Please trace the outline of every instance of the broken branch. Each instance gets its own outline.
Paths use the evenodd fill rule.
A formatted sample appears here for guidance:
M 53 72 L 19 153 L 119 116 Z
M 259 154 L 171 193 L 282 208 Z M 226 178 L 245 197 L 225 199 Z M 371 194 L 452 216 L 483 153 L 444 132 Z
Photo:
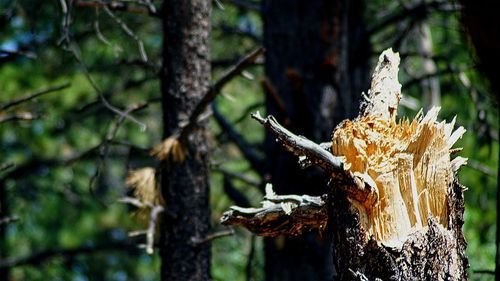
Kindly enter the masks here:
M 271 115 L 263 119 L 258 111 L 250 116 L 270 130 L 276 135 L 277 141 L 281 143 L 286 150 L 299 157 L 301 162 L 313 164 L 320 167 L 331 174 L 336 174 L 344 171 L 343 167 L 342 158 L 335 156 L 330 152 L 319 145 L 304 137 L 295 135 L 285 128 Z
M 230 210 L 224 213 L 221 219 L 222 225 L 238 225 L 243 226 L 258 235 L 273 237 L 280 235 L 299 235 L 306 231 L 317 229 L 321 231 L 326 228 L 327 220 L 327 208 L 324 198 L 305 195 L 301 196 L 295 195 L 276 195 L 269 184 L 266 188 L 265 201 L 262 202 L 263 207 L 259 208 L 243 208 L 235 206 L 230 207 Z

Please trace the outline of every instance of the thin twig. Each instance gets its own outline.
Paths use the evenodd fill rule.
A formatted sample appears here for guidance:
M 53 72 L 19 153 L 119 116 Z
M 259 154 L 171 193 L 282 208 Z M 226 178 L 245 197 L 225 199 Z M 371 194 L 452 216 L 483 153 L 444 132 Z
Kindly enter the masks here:
M 146 7 L 133 6 L 123 1 L 113 1 L 109 2 L 101 1 L 77 1 L 76 6 L 84 8 L 107 8 L 113 11 L 117 11 L 138 14 L 143 14 L 155 17 L 160 18 L 161 16 L 157 11 L 153 4 L 149 1 L 142 5 Z
M 13 216 L 12 216 L 0 218 L 0 225 L 6 224 L 10 224 L 9 223 L 18 221 L 20 219 L 19 216 L 15 215 Z
M 483 274 L 494 275 L 496 274 L 496 271 L 494 270 L 474 270 L 473 273 L 479 274 Z
M 80 64 L 84 72 L 84 74 L 91 85 L 98 94 L 101 101 L 104 106 L 111 111 L 120 116 L 128 119 L 139 125 L 141 131 L 145 131 L 147 127 L 144 123 L 138 120 L 134 117 L 122 111 L 109 103 L 107 99 L 104 96 L 102 92 L 94 80 L 91 76 L 86 65 L 82 61 L 80 56 L 76 45 L 72 44 L 70 48 L 75 57 Z
M 27 112 L 23 112 L 25 113 L 16 113 L 0 116 L 0 124 L 3 123 L 13 121 L 30 121 L 35 120 L 40 118 L 40 116 L 32 114 L 33 113 Z
M 146 246 L 146 252 L 151 255 L 154 251 L 154 237 L 157 219 L 159 214 L 163 212 L 164 210 L 163 206 L 159 205 L 156 205 L 151 209 L 150 214 L 149 223 L 146 236 L 147 243 Z
M 242 207 L 251 207 L 250 201 L 248 200 L 247 196 L 237 189 L 233 185 L 231 180 L 227 176 L 223 176 L 223 188 L 225 193 L 232 202 L 236 205 Z
M 0 106 L 0 111 L 3 111 L 11 107 L 18 105 L 22 103 L 33 99 L 40 96 L 50 93 L 62 90 L 67 88 L 71 85 L 68 81 L 66 83 L 59 85 L 40 90 L 36 92 L 25 95 L 18 98 L 10 101 L 1 105 Z
M 104 6 L 104 9 L 107 14 L 119 25 L 122 30 L 134 40 L 135 40 L 138 45 L 139 50 L 141 57 L 144 62 L 148 62 L 148 57 L 145 50 L 143 41 L 133 32 L 123 20 L 117 16 L 106 6 Z
M 248 256 L 245 270 L 246 274 L 246 280 L 248 281 L 252 280 L 252 264 L 255 254 L 255 248 L 256 236 L 253 234 L 249 234 L 251 235 L 250 242 L 250 250 Z
M 230 229 L 220 231 L 212 233 L 203 238 L 199 239 L 201 238 L 192 237 L 191 239 L 191 243 L 193 244 L 193 246 L 197 247 L 201 245 L 211 241 L 218 238 L 234 235 L 235 232 L 234 231 L 231 227 Z
M 464 166 L 478 171 L 486 175 L 494 178 L 497 176 L 495 171 L 491 168 L 480 162 L 476 160 L 470 159 L 468 159 L 468 162 L 466 166 Z
M 243 182 L 256 187 L 260 187 L 263 183 L 259 180 L 244 174 L 232 171 L 230 169 L 220 166 L 213 168 L 213 171 L 222 173 L 224 175 L 233 178 L 237 179 Z
M 246 159 L 249 162 L 253 169 L 257 171 L 260 175 L 264 174 L 265 163 L 262 157 L 260 157 L 256 150 L 246 141 L 242 135 L 238 133 L 232 125 L 219 111 L 216 103 L 212 103 L 212 110 L 216 121 L 223 131 L 229 138 L 238 148 Z
M 8 50 L 0 49 L 0 53 L 2 60 L 5 60 L 5 57 L 18 57 L 20 56 L 25 57 L 31 59 L 36 59 L 37 57 L 38 56 L 34 53 L 28 51 L 14 50 Z
M 68 257 L 72 257 L 78 255 L 113 250 L 128 250 L 132 249 L 135 245 L 130 242 L 126 241 L 120 242 L 108 242 L 102 244 L 96 245 L 86 245 L 74 248 L 55 248 L 49 249 L 36 253 L 30 255 L 26 257 L 16 258 L 11 258 L 0 260 L 0 269 L 10 268 L 15 267 L 29 265 L 37 265 L 42 263 L 52 258 L 59 256 Z
M 107 134 L 105 138 L 101 142 L 98 147 L 99 149 L 99 157 L 97 161 L 97 167 L 94 175 L 90 178 L 89 183 L 89 190 L 93 195 L 93 188 L 94 184 L 100 176 L 100 173 L 106 161 L 108 155 L 109 149 L 109 145 L 114 139 L 121 125 L 124 121 L 126 116 L 133 112 L 141 110 L 147 107 L 149 103 L 145 103 L 137 104 L 133 105 L 125 111 L 125 115 L 121 115 L 116 118 L 116 121 L 111 124 Z
M 146 230 L 134 231 L 134 235 L 146 234 L 146 246 L 145 246 L 147 254 L 153 254 L 154 250 L 154 237 L 157 221 L 159 214 L 165 211 L 165 208 L 161 205 L 154 205 L 148 202 L 144 202 L 136 198 L 132 197 L 124 197 L 117 200 L 119 202 L 129 204 L 135 206 L 139 208 L 150 208 L 148 228 Z
M 15 166 L 15 164 L 11 162 L 7 162 L 9 163 L 4 163 L 0 164 L 0 172 L 1 172 Z

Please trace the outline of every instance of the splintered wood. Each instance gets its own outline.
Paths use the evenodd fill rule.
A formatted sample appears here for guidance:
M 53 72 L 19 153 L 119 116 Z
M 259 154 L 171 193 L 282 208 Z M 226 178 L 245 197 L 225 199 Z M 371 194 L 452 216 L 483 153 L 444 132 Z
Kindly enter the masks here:
M 362 227 L 377 240 L 387 245 L 400 246 L 410 233 L 427 226 L 430 215 L 446 228 L 448 224 L 448 192 L 456 170 L 467 161 L 459 156 L 451 161 L 450 150 L 454 144 L 466 131 L 462 126 L 453 132 L 455 118 L 449 123 L 436 121 L 440 108 L 433 108 L 424 116 L 421 112 L 411 121 L 405 119 L 396 121 L 397 109 L 400 98 L 400 86 L 397 77 L 400 56 L 389 49 L 382 53 L 372 79 L 372 86 L 362 105 L 360 116 L 354 121 L 346 120 L 338 126 L 333 135 L 332 151 L 335 156 L 344 156 L 344 170 L 372 189 L 374 200 L 362 202 L 352 199 L 353 205 L 359 210 Z

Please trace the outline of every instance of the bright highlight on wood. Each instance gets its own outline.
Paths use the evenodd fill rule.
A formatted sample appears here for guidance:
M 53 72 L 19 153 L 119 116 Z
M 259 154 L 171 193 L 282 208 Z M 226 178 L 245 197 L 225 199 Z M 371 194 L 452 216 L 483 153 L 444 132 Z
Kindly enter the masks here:
M 389 49 L 382 53 L 372 79 L 372 85 L 359 117 L 353 121 L 347 120 L 338 126 L 333 135 L 332 154 L 344 157 L 344 169 L 368 185 L 374 193 L 375 200 L 364 202 L 351 202 L 359 209 L 362 227 L 378 241 L 383 241 L 387 244 L 402 244 L 410 233 L 427 226 L 429 214 L 445 227 L 448 225 L 448 206 L 447 201 L 448 189 L 453 179 L 453 174 L 461 165 L 466 163 L 466 159 L 459 157 L 451 161 L 450 149 L 466 130 L 461 127 L 454 131 L 455 118 L 449 123 L 436 121 L 440 108 L 434 107 L 424 117 L 421 110 L 412 121 L 404 119 L 396 121 L 397 107 L 401 96 L 400 92 L 401 86 L 397 79 L 399 56 Z
M 359 118 L 354 121 L 345 121 L 338 127 L 333 136 L 332 151 L 335 155 L 344 156 L 344 169 L 362 180 L 376 192 L 376 202 L 353 202 L 360 212 L 364 228 L 379 241 L 396 242 L 403 242 L 409 233 L 426 226 L 429 214 L 433 216 L 444 226 L 448 225 L 447 201 L 448 188 L 453 178 L 453 172 L 466 162 L 460 156 L 452 161 L 450 157 L 450 149 L 466 130 L 462 126 L 453 132 L 454 118 L 451 123 L 437 122 L 438 108 L 433 108 L 424 117 L 421 111 L 412 121 L 404 120 L 397 122 L 374 115 Z

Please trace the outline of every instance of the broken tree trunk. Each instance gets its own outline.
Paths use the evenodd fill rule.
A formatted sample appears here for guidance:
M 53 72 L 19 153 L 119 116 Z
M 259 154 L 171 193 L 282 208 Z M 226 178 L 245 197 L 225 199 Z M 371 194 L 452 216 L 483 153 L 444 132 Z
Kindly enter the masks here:
M 431 280 L 466 280 L 468 263 L 465 253 L 466 243 L 462 233 L 464 205 L 463 194 L 464 188 L 458 183 L 455 174 L 459 167 L 467 162 L 463 157 L 451 158 L 451 154 L 457 150 L 451 148 L 465 131 L 462 126 L 453 132 L 455 118 L 451 123 L 437 122 L 438 108 L 433 108 L 424 116 L 421 111 L 412 121 L 406 119 L 396 120 L 397 109 L 401 96 L 398 78 L 399 55 L 389 50 L 382 52 L 372 78 L 371 88 L 364 97 L 359 116 L 354 120 L 345 120 L 334 130 L 332 143 L 328 145 L 318 145 L 285 129 L 271 116 L 264 118 L 257 114 L 252 116 L 276 135 L 276 139 L 288 151 L 299 157 L 299 163 L 304 167 L 312 165 L 319 166 L 331 174 L 331 179 L 324 196 L 318 197 L 292 195 L 278 196 L 268 187 L 262 208 L 244 208 L 232 207 L 221 219 L 222 224 L 241 225 L 258 234 L 266 236 L 289 235 L 299 235 L 305 231 L 316 229 L 331 236 L 334 242 L 333 248 L 337 273 L 335 280 Z

